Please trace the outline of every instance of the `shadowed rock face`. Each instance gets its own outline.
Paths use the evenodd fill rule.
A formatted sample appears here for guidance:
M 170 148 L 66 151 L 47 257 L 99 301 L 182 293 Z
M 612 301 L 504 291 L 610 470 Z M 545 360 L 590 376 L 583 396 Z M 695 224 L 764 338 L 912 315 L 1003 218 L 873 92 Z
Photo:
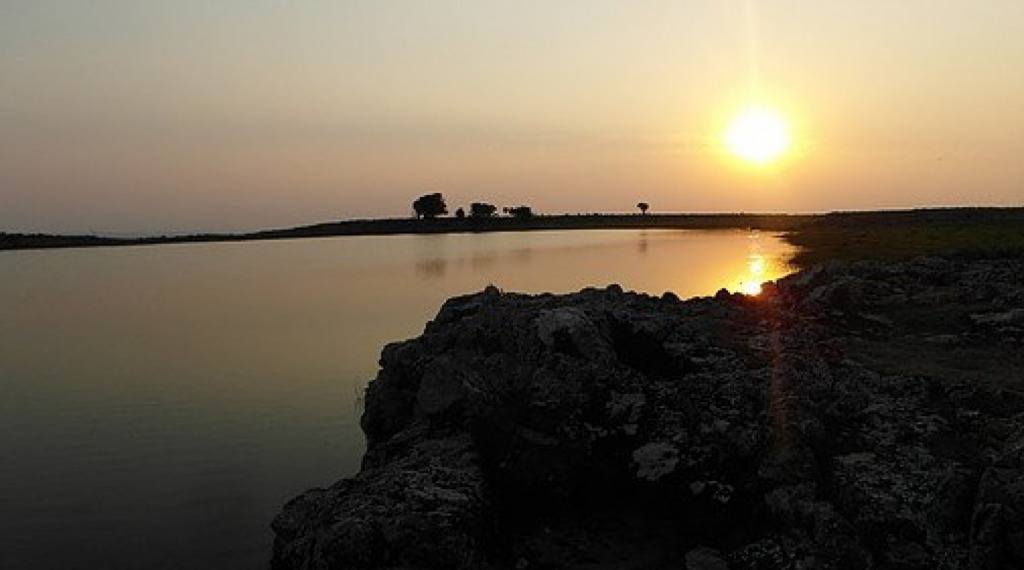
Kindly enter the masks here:
M 386 346 L 377 378 L 369 385 L 363 422 L 369 445 L 360 474 L 289 501 L 275 521 L 274 569 L 729 568 L 1024 568 L 1024 273 L 1020 259 L 959 260 L 921 259 L 907 264 L 826 265 L 766 286 L 760 298 L 729 295 L 687 301 L 626 293 L 616 286 L 561 296 L 504 294 L 494 289 L 448 301 L 420 338 Z

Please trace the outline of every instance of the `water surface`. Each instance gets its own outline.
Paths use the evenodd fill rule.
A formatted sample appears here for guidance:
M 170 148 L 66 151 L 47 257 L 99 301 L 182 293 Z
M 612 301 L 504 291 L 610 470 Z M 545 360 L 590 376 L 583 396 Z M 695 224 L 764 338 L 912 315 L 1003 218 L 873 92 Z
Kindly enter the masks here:
M 326 484 L 357 470 L 364 443 L 358 427 L 359 395 L 376 370 L 382 344 L 417 335 L 446 298 L 494 284 L 508 291 L 565 292 L 612 283 L 655 294 L 670 290 L 682 297 L 713 294 L 719 287 L 755 292 L 757 284 L 785 273 L 790 248 L 773 235 L 738 231 L 581 230 L 571 231 L 366 237 L 0 253 L 0 547 L 0 568 L 146 568 L 265 568 L 272 536 L 267 525 L 282 503 L 305 488 Z

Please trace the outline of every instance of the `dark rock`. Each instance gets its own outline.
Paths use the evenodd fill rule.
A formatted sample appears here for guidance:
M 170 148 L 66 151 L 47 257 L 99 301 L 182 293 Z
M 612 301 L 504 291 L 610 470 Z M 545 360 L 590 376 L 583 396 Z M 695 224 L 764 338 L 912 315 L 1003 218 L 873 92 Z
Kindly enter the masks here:
M 729 570 L 728 564 L 720 557 L 720 553 L 716 550 L 704 547 L 700 547 L 692 550 L 687 553 L 685 557 L 686 570 Z
M 273 522 L 275 569 L 730 568 L 928 568 L 959 569 L 1024 568 L 1024 354 L 1006 344 L 1021 341 L 1004 330 L 1016 321 L 1024 270 L 1021 259 L 950 260 L 931 258 L 902 263 L 830 264 L 780 280 L 755 298 L 721 291 L 715 297 L 681 301 L 668 294 L 658 298 L 624 292 L 617 286 L 559 296 L 506 294 L 495 289 L 449 300 L 419 338 L 385 347 L 378 376 L 368 387 L 363 425 L 369 443 L 361 473 L 325 489 L 312 490 L 289 502 Z
M 389 568 L 420 567 L 465 569 L 486 567 L 485 546 L 492 541 L 484 478 L 471 449 L 470 438 L 463 436 L 440 440 L 425 440 L 391 459 L 386 468 L 365 470 L 358 477 L 344 480 L 327 489 L 310 491 L 289 502 L 272 524 L 276 537 L 272 566 L 276 568 L 302 568 L 312 570 L 340 568 Z

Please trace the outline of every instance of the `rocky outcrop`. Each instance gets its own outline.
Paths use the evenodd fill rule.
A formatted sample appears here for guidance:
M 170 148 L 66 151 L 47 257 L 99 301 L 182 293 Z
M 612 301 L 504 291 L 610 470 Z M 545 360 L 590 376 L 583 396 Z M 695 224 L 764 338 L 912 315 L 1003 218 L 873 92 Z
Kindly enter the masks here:
M 325 489 L 311 490 L 288 503 L 275 521 L 274 569 L 684 568 L 689 569 L 906 568 L 987 569 L 1024 567 L 1024 284 L 1022 259 L 923 259 L 901 264 L 826 265 L 767 285 L 757 298 L 727 293 L 689 301 L 624 292 L 616 286 L 568 295 L 510 295 L 494 289 L 448 301 L 419 338 L 385 347 L 379 374 L 368 386 L 363 424 L 369 445 L 360 474 Z

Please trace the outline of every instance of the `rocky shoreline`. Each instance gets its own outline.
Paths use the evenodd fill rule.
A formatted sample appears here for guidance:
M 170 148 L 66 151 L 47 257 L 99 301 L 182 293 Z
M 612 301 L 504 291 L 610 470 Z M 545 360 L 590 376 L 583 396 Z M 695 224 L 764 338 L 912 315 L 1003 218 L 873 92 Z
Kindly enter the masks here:
M 499 569 L 583 568 L 764 569 L 787 568 L 1024 568 L 1024 258 L 920 258 L 909 262 L 826 264 L 767 285 L 757 298 L 727 293 L 685 301 L 625 292 L 616 286 L 565 295 L 511 295 L 493 289 L 449 300 L 419 338 L 386 346 L 380 371 L 368 388 L 363 422 L 369 446 L 359 475 L 293 498 L 274 520 L 273 569 Z

